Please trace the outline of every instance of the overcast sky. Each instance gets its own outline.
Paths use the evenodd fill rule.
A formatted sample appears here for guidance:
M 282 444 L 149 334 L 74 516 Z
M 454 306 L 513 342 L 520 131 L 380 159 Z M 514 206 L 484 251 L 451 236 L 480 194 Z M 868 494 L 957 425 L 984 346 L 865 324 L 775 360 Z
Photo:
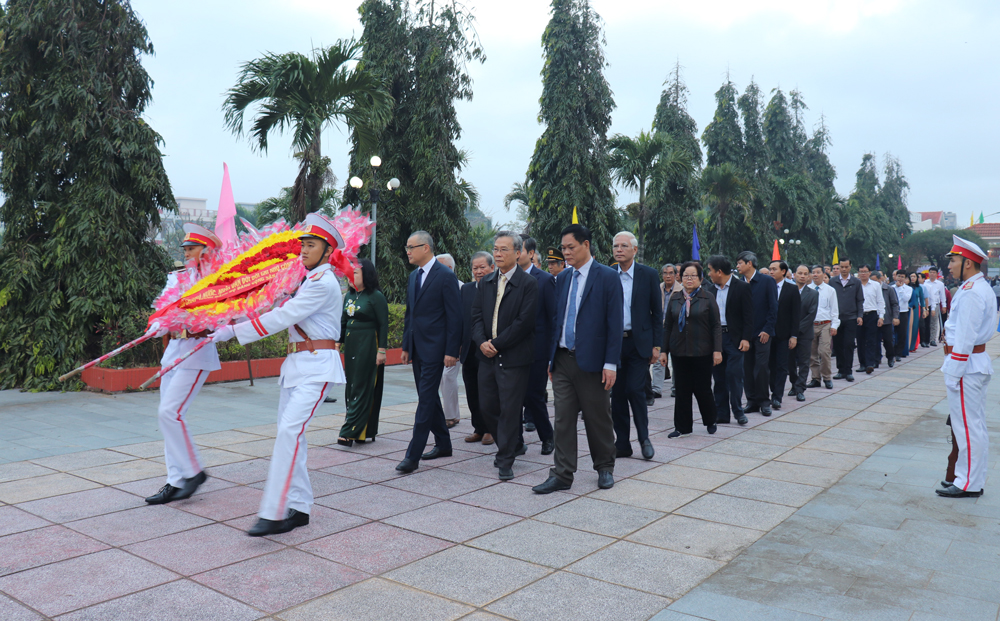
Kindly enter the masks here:
M 910 211 L 954 210 L 962 227 L 973 213 L 1000 211 L 1000 121 L 996 112 L 1000 91 L 1000 3 L 990 0 L 947 2 L 884 0 L 702 0 L 698 2 L 669 2 L 662 0 L 591 0 L 605 22 L 607 77 L 616 100 L 612 131 L 633 135 L 649 127 L 667 74 L 678 59 L 690 91 L 689 110 L 702 132 L 715 108 L 713 95 L 728 74 L 741 93 L 752 76 L 769 99 L 771 88 L 800 89 L 809 108 L 806 125 L 811 128 L 823 114 L 832 136 L 831 159 L 838 172 L 837 189 L 847 195 L 864 152 L 897 156 L 910 183 Z M 143 61 L 155 84 L 147 118 L 164 139 L 165 164 L 176 196 L 206 198 L 211 206 L 218 203 L 223 161 L 228 162 L 237 202 L 259 202 L 291 184 L 297 171 L 286 136 L 275 136 L 265 157 L 225 130 L 220 106 L 242 63 L 265 52 L 308 51 L 360 33 L 356 0 L 244 0 L 237 11 L 229 2 L 133 0 L 133 7 L 147 25 L 156 53 Z M 460 143 L 472 156 L 464 175 L 481 193 L 483 210 L 498 223 L 514 219 L 501 204 L 512 183 L 523 179 L 541 126 L 537 122 L 541 61 L 540 38 L 550 16 L 545 0 L 469 0 L 488 61 L 471 67 L 476 97 L 457 106 L 464 134 Z M 342 183 L 347 175 L 347 134 L 341 126 L 325 130 L 323 149 Z M 630 195 L 622 193 L 618 204 L 630 202 Z

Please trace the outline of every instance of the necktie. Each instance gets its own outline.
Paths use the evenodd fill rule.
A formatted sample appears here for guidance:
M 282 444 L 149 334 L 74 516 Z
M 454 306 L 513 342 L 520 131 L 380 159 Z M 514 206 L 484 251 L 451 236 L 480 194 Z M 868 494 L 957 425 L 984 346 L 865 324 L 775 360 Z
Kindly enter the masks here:
M 415 290 L 415 298 L 419 293 L 422 283 L 424 273 L 422 268 L 418 268 Z
M 497 338 L 498 320 L 498 314 L 502 298 L 505 291 L 506 281 L 506 275 L 501 274 L 498 287 L 492 322 L 492 337 Z
M 575 325 L 577 313 L 577 301 L 576 303 L 580 271 L 574 271 L 573 276 L 574 276 L 569 294 L 568 305 L 568 311 L 565 328 L 566 342 L 567 348 L 571 351 L 575 349 Z
M 814 286 L 815 289 L 818 293 L 820 289 L 819 285 L 814 285 Z

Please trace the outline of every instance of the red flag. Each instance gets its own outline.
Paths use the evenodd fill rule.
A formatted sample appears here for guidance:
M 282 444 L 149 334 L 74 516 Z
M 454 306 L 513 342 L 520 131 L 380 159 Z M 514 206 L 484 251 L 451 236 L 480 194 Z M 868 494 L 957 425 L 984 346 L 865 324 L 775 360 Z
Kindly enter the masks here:
M 898 259 L 898 265 L 897 269 L 900 270 L 902 269 L 901 256 L 899 256 Z
M 215 233 L 222 241 L 224 246 L 232 248 L 236 246 L 237 238 L 235 220 L 237 213 L 229 175 L 228 167 L 224 162 L 224 172 L 215 228 Z
M 774 245 L 772 253 L 772 261 L 780 261 L 781 257 L 779 249 L 778 241 L 777 238 L 774 242 Z

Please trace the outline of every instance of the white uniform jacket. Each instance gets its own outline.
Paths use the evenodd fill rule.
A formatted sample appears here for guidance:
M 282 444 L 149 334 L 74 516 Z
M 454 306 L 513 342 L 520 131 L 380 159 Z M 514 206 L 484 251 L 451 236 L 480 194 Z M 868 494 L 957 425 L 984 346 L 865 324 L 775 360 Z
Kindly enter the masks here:
M 956 292 L 952 301 L 951 312 L 945 325 L 945 342 L 953 348 L 951 354 L 945 357 L 941 370 L 946 376 L 952 376 L 955 380 L 971 373 L 993 375 L 992 365 L 988 352 L 972 353 L 973 346 L 987 343 L 996 331 L 997 321 L 996 296 L 980 272 L 965 281 Z
M 178 369 L 214 371 L 221 369 L 216 345 L 212 344 L 204 347 L 175 368 Z M 196 347 L 204 339 L 182 338 L 174 338 L 173 334 L 161 359 L 161 365 L 167 365 Z M 171 272 L 168 276 L 165 291 L 177 285 L 177 272 Z M 194 283 L 200 278 L 198 271 L 192 268 L 187 268 L 187 272 L 190 278 L 189 282 Z
M 284 329 L 288 329 L 290 342 L 300 342 L 304 340 L 293 327 L 296 323 L 312 340 L 340 340 L 343 306 L 340 285 L 329 264 L 325 263 L 310 271 L 291 299 L 287 300 L 283 305 L 255 318 L 233 326 L 235 334 L 240 344 L 247 344 L 264 338 Z M 281 368 L 281 387 L 293 387 L 309 383 L 347 383 L 339 353 L 334 350 L 316 350 L 315 352 L 303 351 L 288 355 Z

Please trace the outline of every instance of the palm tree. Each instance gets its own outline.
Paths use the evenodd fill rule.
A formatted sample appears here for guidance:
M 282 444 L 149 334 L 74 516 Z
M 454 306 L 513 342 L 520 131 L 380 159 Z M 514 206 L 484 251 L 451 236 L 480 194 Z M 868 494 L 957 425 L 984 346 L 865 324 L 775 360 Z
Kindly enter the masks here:
M 724 232 L 723 225 L 730 209 L 735 208 L 742 211 L 744 222 L 749 221 L 752 215 L 751 205 L 753 196 L 748 182 L 741 177 L 738 168 L 730 163 L 724 163 L 719 165 L 706 167 L 701 176 L 704 189 L 702 200 L 714 213 L 716 217 L 716 232 L 719 237 L 719 254 L 724 254 Z
M 531 221 L 529 206 L 530 202 L 529 197 L 529 180 L 526 178 L 524 182 L 516 182 L 511 186 L 511 191 L 506 194 L 503 200 L 505 209 L 509 211 L 512 204 L 517 203 L 516 217 L 525 223 L 523 233 L 530 234 L 532 219 Z
M 637 238 L 639 243 L 638 262 L 643 262 L 645 224 L 650 214 L 650 206 L 647 201 L 647 185 L 657 176 L 669 177 L 680 175 L 689 175 L 694 169 L 692 158 L 686 150 L 677 148 L 667 135 L 640 131 L 639 137 L 634 138 L 620 134 L 611 137 L 608 142 L 610 152 L 608 163 L 614 180 L 626 187 L 638 191 L 639 195 L 637 212 L 638 230 Z
M 292 148 L 301 164 L 292 191 L 293 211 L 296 221 L 301 221 L 308 212 L 322 208 L 321 192 L 330 161 L 321 154 L 321 131 L 328 124 L 339 120 L 357 132 L 363 151 L 374 152 L 376 144 L 376 132 L 386 124 L 394 102 L 382 82 L 359 64 L 350 69 L 347 65 L 357 59 L 362 45 L 352 39 L 339 41 L 327 49 L 314 51 L 311 58 L 299 53 L 267 54 L 242 66 L 235 86 L 228 91 L 223 107 L 227 127 L 239 137 L 244 134 L 244 115 L 250 106 L 259 105 L 249 132 L 251 143 L 258 151 L 267 152 L 270 131 L 290 129 L 293 135 Z

